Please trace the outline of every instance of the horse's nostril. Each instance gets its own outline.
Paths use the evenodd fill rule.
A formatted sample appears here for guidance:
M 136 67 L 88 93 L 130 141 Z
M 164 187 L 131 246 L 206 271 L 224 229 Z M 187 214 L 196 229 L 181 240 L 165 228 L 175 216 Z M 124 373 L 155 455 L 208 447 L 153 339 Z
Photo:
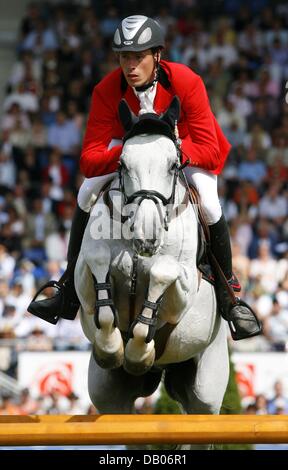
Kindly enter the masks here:
M 134 248 L 140 255 L 152 256 L 155 252 L 159 244 L 157 240 L 158 239 L 147 240 L 135 239 L 133 240 Z

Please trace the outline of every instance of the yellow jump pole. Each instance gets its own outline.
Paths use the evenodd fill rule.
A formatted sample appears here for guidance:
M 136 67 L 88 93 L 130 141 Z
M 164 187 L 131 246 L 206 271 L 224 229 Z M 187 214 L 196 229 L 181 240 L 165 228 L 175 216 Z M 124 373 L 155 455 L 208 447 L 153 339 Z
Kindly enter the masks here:
M 94 415 L 88 416 L 41 415 L 37 416 L 0 416 L 0 445 L 73 445 L 134 444 L 168 443 L 172 444 L 205 443 L 288 443 L 288 416 L 260 415 L 169 415 Z

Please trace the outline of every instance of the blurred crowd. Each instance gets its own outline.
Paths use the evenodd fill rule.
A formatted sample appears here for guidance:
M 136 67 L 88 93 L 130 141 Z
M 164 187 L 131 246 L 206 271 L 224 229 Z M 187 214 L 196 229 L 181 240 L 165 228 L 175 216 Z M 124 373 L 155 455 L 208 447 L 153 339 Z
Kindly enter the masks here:
M 0 416 L 3 415 L 43 415 L 41 414 L 50 415 L 48 414 L 55 415 L 63 414 L 72 415 L 79 415 L 83 414 L 88 415 L 93 415 L 98 413 L 96 409 L 92 404 L 88 406 L 73 392 L 65 396 L 57 391 L 51 391 L 51 394 L 40 395 L 36 398 L 32 396 L 28 388 L 24 388 L 21 392 L 18 397 L 8 393 L 1 393 L 0 412 Z
M 283 384 L 280 380 L 277 380 L 274 385 L 273 390 L 273 395 L 269 398 L 264 394 L 260 394 L 256 395 L 255 400 L 250 402 L 247 406 L 245 410 L 246 414 L 253 414 L 263 415 L 270 414 L 277 415 L 288 414 L 288 398 L 284 391 Z
M 74 2 L 30 4 L 19 25 L 19 38 L 13 67 L 7 84 L 0 127 L 0 370 L 14 376 L 17 365 L 17 353 L 22 350 L 51 350 L 88 349 L 88 341 L 84 338 L 78 318 L 72 322 L 60 320 L 55 327 L 29 315 L 26 308 L 39 286 L 51 279 L 58 279 L 66 266 L 67 243 L 78 190 L 84 177 L 78 172 L 81 143 L 93 88 L 100 79 L 117 66 L 117 58 L 111 50 L 111 38 L 120 19 L 129 14 L 147 14 L 158 19 L 166 31 L 167 43 L 163 58 L 183 63 L 201 75 L 206 85 L 212 108 L 224 132 L 233 146 L 226 166 L 219 180 L 219 192 L 223 208 L 230 225 L 233 248 L 234 268 L 242 283 L 242 297 L 255 309 L 263 323 L 263 336 L 230 345 L 236 349 L 259 351 L 285 351 L 288 346 L 288 54 L 288 4 L 283 1 L 253 0 L 199 1 L 193 0 L 154 0 L 153 5 L 145 6 L 138 1 L 91 1 L 90 6 L 77 6 Z

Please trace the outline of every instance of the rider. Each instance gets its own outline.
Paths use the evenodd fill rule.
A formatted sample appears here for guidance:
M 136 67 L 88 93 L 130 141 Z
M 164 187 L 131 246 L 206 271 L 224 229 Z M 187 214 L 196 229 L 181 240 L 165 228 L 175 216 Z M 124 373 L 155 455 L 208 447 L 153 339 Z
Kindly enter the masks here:
M 129 106 L 135 114 L 150 112 L 162 113 L 169 105 L 173 96 L 178 94 L 181 104 L 181 114 L 178 125 L 182 154 L 190 157 L 190 164 L 185 170 L 188 181 L 196 186 L 200 195 L 206 220 L 210 230 L 211 249 L 221 268 L 229 284 L 236 293 L 242 288 L 232 271 L 232 258 L 228 227 L 221 208 L 217 192 L 217 176 L 222 170 L 231 147 L 221 130 L 211 110 L 205 87 L 201 78 L 186 66 L 161 60 L 161 51 L 164 47 L 164 35 L 161 27 L 155 20 L 141 15 L 126 17 L 116 29 L 113 41 L 113 50 L 119 55 L 120 67 L 110 73 L 94 88 L 88 122 L 83 144 L 80 167 L 86 177 L 79 191 L 78 204 L 72 224 L 68 253 L 68 263 L 63 282 L 58 285 L 59 290 L 54 297 L 38 301 L 33 299 L 28 308 L 30 312 L 44 319 L 55 323 L 59 318 L 74 319 L 80 305 L 74 286 L 74 268 L 80 248 L 92 203 L 103 184 L 116 172 L 121 154 L 124 131 L 118 116 L 118 106 L 121 99 L 125 98 Z M 240 309 L 241 323 L 241 339 L 260 333 L 259 324 L 254 316 L 246 309 L 244 313 Z M 224 296 L 221 302 L 229 301 Z M 237 317 L 234 323 L 237 331 Z

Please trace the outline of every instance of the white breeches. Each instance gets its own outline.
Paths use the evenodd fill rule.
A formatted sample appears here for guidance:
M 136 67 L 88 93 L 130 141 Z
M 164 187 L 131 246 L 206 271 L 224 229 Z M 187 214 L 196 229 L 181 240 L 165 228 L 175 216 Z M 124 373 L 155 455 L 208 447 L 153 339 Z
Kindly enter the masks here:
M 193 184 L 199 192 L 202 204 L 204 214 L 208 225 L 212 225 L 216 223 L 220 220 L 222 214 L 222 210 L 219 199 L 218 195 L 217 186 L 217 176 L 205 170 L 193 167 L 186 167 L 184 170 L 187 180 L 189 184 Z
M 95 202 L 100 191 L 104 185 L 108 180 L 114 178 L 117 172 L 105 175 L 91 178 L 86 178 L 82 184 L 79 190 L 77 200 L 79 207 L 84 211 L 88 213 L 90 212 L 92 206 Z M 119 139 L 112 139 L 108 147 L 110 149 L 119 144 L 123 141 Z
M 117 172 L 109 174 L 95 177 L 91 178 L 85 178 L 79 190 L 77 200 L 78 204 L 82 210 L 86 212 L 90 212 L 92 206 L 96 200 L 97 196 L 104 185 L 108 180 L 113 178 Z

